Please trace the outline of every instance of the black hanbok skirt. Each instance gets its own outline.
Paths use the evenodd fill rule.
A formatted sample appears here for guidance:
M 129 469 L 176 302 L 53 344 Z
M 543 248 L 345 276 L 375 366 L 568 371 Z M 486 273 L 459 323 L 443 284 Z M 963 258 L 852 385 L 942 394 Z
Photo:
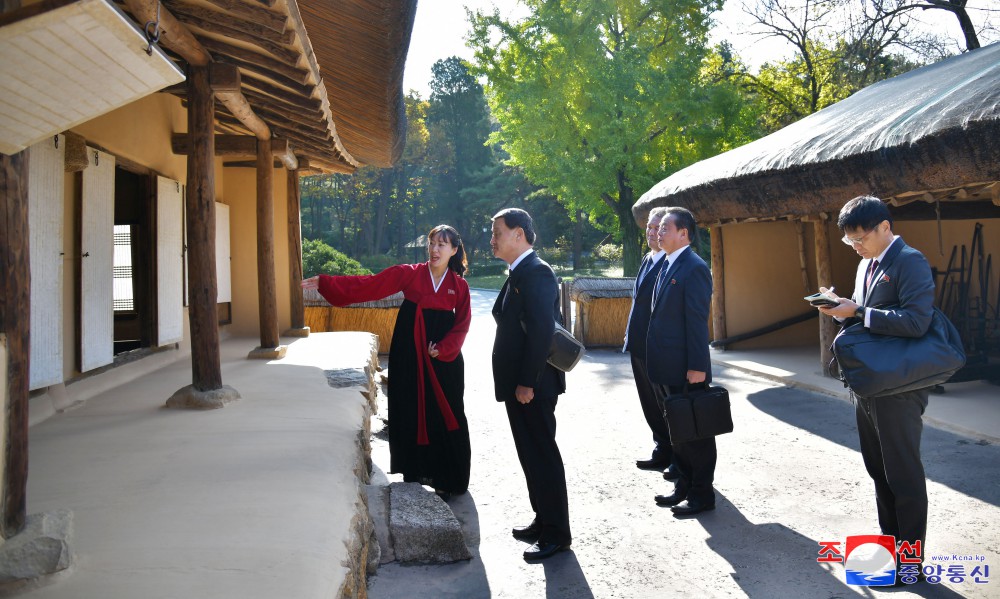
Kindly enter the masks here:
M 464 407 L 464 362 L 461 352 L 453 362 L 445 362 L 435 359 L 431 361 L 439 383 L 460 428 L 451 432 L 447 429 L 426 370 L 424 374 L 425 402 L 426 425 L 429 441 L 428 445 L 417 445 L 417 355 L 414 343 L 414 325 L 417 305 L 406 299 L 399 309 L 389 354 L 388 411 L 388 424 L 390 455 L 390 473 L 402 473 L 406 482 L 417 482 L 454 494 L 466 492 L 469 483 L 471 459 L 470 439 Z M 453 327 L 456 315 L 451 311 L 423 309 L 423 314 L 428 342 L 439 342 Z

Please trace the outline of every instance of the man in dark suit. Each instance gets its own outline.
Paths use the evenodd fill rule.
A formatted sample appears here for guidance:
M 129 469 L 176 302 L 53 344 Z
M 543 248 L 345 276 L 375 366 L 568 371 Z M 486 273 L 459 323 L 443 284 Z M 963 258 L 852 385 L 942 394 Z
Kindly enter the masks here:
M 546 363 L 556 321 L 560 316 L 557 281 L 551 267 L 539 258 L 532 249 L 535 238 L 532 219 L 526 211 L 511 208 L 503 210 L 493 217 L 491 247 L 495 256 L 509 263 L 510 273 L 491 311 L 497 323 L 492 359 L 496 399 L 505 404 L 518 457 L 526 480 L 530 504 L 535 514 L 531 525 L 513 528 L 514 538 L 534 543 L 522 554 L 527 561 L 542 560 L 570 547 L 572 539 L 569 522 L 566 481 L 563 463 L 556 441 L 555 407 L 559 395 L 565 391 L 565 374 Z
M 839 298 L 839 306 L 819 309 L 823 313 L 849 323 L 860 321 L 874 333 L 907 337 L 920 337 L 927 331 L 932 319 L 935 286 L 931 270 L 925 257 L 892 232 L 892 218 L 886 205 L 878 198 L 863 195 L 849 201 L 840 212 L 837 225 L 844 233 L 843 242 L 852 246 L 862 259 L 858 267 L 853 299 Z M 861 451 L 866 468 L 875 485 L 879 523 L 883 534 L 896 536 L 897 542 L 924 543 L 928 506 L 925 476 L 920 455 L 923 413 L 928 403 L 929 388 L 870 399 L 854 396 Z
M 658 241 L 661 249 L 667 254 L 655 287 L 647 339 L 647 371 L 662 401 L 668 400 L 670 395 L 682 392 L 686 388 L 705 387 L 711 380 L 711 363 L 709 350 L 708 323 L 712 291 L 711 275 L 706 262 L 689 247 L 697 238 L 697 224 L 691 212 L 683 208 L 670 207 L 661 221 L 658 230 Z M 679 474 L 673 493 L 668 496 L 656 495 L 656 505 L 670 506 L 676 517 L 692 516 L 715 508 L 715 495 L 713 485 L 717 454 L 715 437 L 673 444 L 673 463 Z
M 646 237 L 650 252 L 643 258 L 633 289 L 633 299 L 627 323 L 623 350 L 629 354 L 643 415 L 652 433 L 654 447 L 650 458 L 635 461 L 638 469 L 663 471 L 673 462 L 668 429 L 663 417 L 662 407 L 657 400 L 656 393 L 646 370 L 646 339 L 650 318 L 653 290 L 666 253 L 660 249 L 658 238 L 658 227 L 667 210 L 663 206 L 651 209 L 647 220 Z

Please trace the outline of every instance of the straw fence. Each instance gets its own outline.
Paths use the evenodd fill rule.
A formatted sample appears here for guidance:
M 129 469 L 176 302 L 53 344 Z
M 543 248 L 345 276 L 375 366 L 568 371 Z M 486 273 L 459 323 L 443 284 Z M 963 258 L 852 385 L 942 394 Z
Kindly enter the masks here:
M 315 290 L 304 290 L 304 324 L 314 332 L 349 331 L 361 331 L 373 333 L 379 337 L 379 353 L 388 353 L 391 344 L 393 331 L 399 307 L 403 300 L 403 294 L 399 293 L 377 301 L 354 304 L 344 307 L 333 307 Z
M 575 315 L 573 329 L 573 335 L 588 347 L 618 347 L 622 346 L 631 304 L 631 294 L 635 278 L 579 277 L 567 283 L 570 297 L 575 305 Z

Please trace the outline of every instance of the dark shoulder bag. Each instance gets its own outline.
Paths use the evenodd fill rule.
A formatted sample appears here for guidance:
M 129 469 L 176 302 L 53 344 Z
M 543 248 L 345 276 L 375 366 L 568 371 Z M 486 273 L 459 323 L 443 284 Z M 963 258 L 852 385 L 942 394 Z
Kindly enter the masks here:
M 946 382 L 951 376 L 965 365 L 966 357 L 962 341 L 956 328 L 938 307 L 934 307 L 930 325 L 923 337 L 904 337 L 872 333 L 861 321 L 844 327 L 835 338 L 831 347 L 840 372 L 839 378 L 857 395 L 864 398 L 875 398 L 933 386 Z

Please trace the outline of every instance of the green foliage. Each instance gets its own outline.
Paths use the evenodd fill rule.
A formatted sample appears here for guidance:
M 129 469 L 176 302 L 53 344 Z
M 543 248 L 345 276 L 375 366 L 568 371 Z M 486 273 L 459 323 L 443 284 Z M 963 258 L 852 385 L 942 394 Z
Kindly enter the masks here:
M 597 259 L 614 265 L 621 263 L 623 250 L 622 246 L 611 244 L 601 244 L 594 249 L 594 255 Z
M 319 274 L 336 275 L 356 275 L 371 274 L 371 271 L 362 267 L 360 263 L 354 260 L 320 240 L 307 240 L 303 241 L 302 247 L 303 277 L 308 278 Z
M 524 0 L 531 13 L 523 22 L 508 22 L 496 12 L 475 14 L 469 43 L 475 51 L 474 73 L 487 78 L 487 98 L 500 127 L 490 138 L 510 153 L 509 163 L 519 166 L 533 183 L 543 186 L 574 214 L 581 209 L 592 221 L 622 234 L 626 270 L 638 268 L 642 233 L 630 212 L 640 193 L 673 171 L 718 151 L 730 136 L 729 124 L 737 122 L 739 97 L 725 89 L 725 102 L 718 94 L 731 84 L 704 80 L 701 69 L 708 52 L 705 43 L 709 14 L 722 4 L 714 0 L 552 2 L 543 0 Z

